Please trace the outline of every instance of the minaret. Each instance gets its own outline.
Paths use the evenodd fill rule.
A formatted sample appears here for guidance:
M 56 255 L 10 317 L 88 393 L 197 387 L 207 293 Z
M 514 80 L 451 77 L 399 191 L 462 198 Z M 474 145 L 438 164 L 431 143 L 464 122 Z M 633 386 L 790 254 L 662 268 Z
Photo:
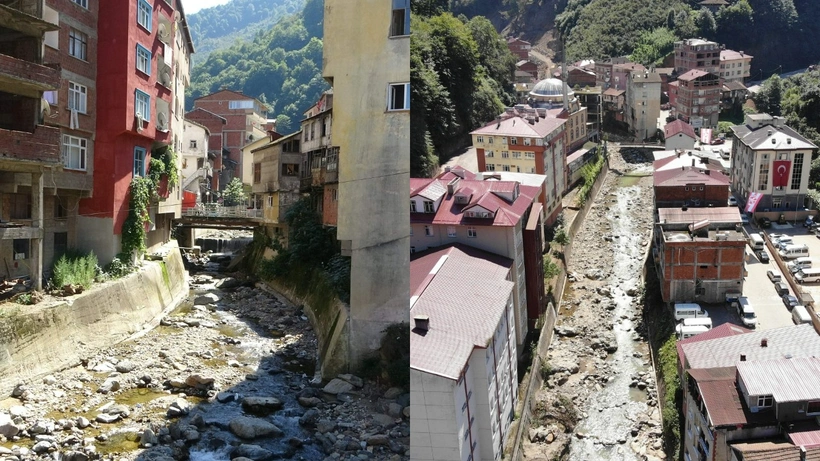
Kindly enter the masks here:
M 563 101 L 563 108 L 569 115 L 568 82 L 567 84 L 568 75 L 566 62 L 567 60 L 566 52 L 563 40 L 562 43 L 563 52 L 562 69 L 562 79 Z

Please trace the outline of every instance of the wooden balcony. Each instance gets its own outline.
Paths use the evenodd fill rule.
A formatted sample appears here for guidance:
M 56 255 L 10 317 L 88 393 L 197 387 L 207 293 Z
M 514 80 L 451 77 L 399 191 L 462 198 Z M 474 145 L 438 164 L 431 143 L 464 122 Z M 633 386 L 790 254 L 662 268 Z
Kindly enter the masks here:
M 0 129 L 0 166 L 5 170 L 9 170 L 9 164 L 32 165 L 58 165 L 62 163 L 60 149 L 60 128 L 36 125 L 33 132 L 29 132 Z
M 6 55 L 0 54 L 0 91 L 39 99 L 43 91 L 57 90 L 60 86 L 60 69 L 19 59 Z

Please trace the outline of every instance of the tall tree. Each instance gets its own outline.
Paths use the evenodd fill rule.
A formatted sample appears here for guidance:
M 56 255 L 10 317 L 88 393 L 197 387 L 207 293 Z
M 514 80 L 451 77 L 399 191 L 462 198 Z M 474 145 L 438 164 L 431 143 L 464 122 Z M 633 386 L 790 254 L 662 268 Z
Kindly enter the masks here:
M 717 28 L 715 19 L 711 11 L 704 7 L 697 13 L 696 24 L 701 36 L 707 38 L 714 38 Z

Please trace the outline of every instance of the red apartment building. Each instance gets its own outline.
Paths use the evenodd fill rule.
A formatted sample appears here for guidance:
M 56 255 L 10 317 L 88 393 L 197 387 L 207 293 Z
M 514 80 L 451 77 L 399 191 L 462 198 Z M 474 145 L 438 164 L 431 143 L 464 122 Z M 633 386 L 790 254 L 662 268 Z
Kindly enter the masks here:
M 86 56 L 96 56 L 97 67 L 96 105 L 96 129 L 93 160 L 93 197 L 81 201 L 78 231 L 82 237 L 81 247 L 91 247 L 102 261 L 108 262 L 120 251 L 122 226 L 127 216 L 129 207 L 129 186 L 134 175 L 146 176 L 151 157 L 176 146 L 174 140 L 182 135 L 171 133 L 171 127 L 175 98 L 173 89 L 178 78 L 185 80 L 188 76 L 176 75 L 174 68 L 174 43 L 182 44 L 181 51 L 187 55 L 194 52 L 181 2 L 170 0 L 99 2 L 99 20 L 96 40 L 70 31 L 67 46 L 70 54 L 87 47 Z M 159 212 L 162 205 L 154 204 L 151 209 L 153 226 L 148 233 L 149 244 L 170 232 L 171 215 Z M 67 7 L 73 2 L 62 1 Z M 82 0 L 73 3 L 86 4 Z
M 49 216 L 44 215 L 44 171 L 55 171 L 61 167 L 59 128 L 44 125 L 49 115 L 49 105 L 43 98 L 44 92 L 56 91 L 60 86 L 61 75 L 57 65 L 48 65 L 44 59 L 43 46 L 44 33 L 58 31 L 58 25 L 46 20 L 42 0 L 20 0 L 13 2 L 3 2 L 0 19 L 0 107 L 0 251 L 6 256 L 2 271 L 6 277 L 30 277 L 36 290 L 42 288 L 44 223 Z
M 698 38 L 691 38 L 674 43 L 674 67 L 677 74 L 682 75 L 691 70 L 698 70 L 718 74 L 720 67 L 721 47 L 717 43 Z
M 720 77 L 715 73 L 708 72 L 701 70 L 693 69 L 679 76 L 676 88 L 675 107 L 677 118 L 684 120 L 695 128 L 707 127 L 717 127 L 720 108 L 720 102 L 722 86 Z
M 215 170 L 221 170 L 220 178 L 215 179 L 216 184 L 212 184 L 212 188 L 221 190 L 235 177 L 241 178 L 242 166 L 242 147 L 251 142 L 267 135 L 266 129 L 267 117 L 266 119 L 267 107 L 257 99 L 232 90 L 223 89 L 217 92 L 199 98 L 194 101 L 194 109 L 186 117 L 206 126 L 211 132 L 209 143 L 212 151 L 222 147 L 222 157 L 220 161 L 216 161 L 214 166 Z M 216 115 L 224 120 L 224 122 L 214 117 L 197 113 L 197 109 L 202 109 Z

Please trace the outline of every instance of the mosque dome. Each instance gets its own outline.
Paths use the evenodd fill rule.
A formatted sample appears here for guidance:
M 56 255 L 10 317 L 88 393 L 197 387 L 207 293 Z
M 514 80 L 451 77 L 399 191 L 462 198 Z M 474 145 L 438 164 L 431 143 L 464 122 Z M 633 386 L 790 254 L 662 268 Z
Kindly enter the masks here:
M 554 78 L 547 78 L 536 83 L 530 93 L 530 96 L 537 97 L 562 97 L 563 93 L 563 83 L 560 79 Z M 574 93 L 571 88 L 568 87 L 568 96 L 572 97 Z

